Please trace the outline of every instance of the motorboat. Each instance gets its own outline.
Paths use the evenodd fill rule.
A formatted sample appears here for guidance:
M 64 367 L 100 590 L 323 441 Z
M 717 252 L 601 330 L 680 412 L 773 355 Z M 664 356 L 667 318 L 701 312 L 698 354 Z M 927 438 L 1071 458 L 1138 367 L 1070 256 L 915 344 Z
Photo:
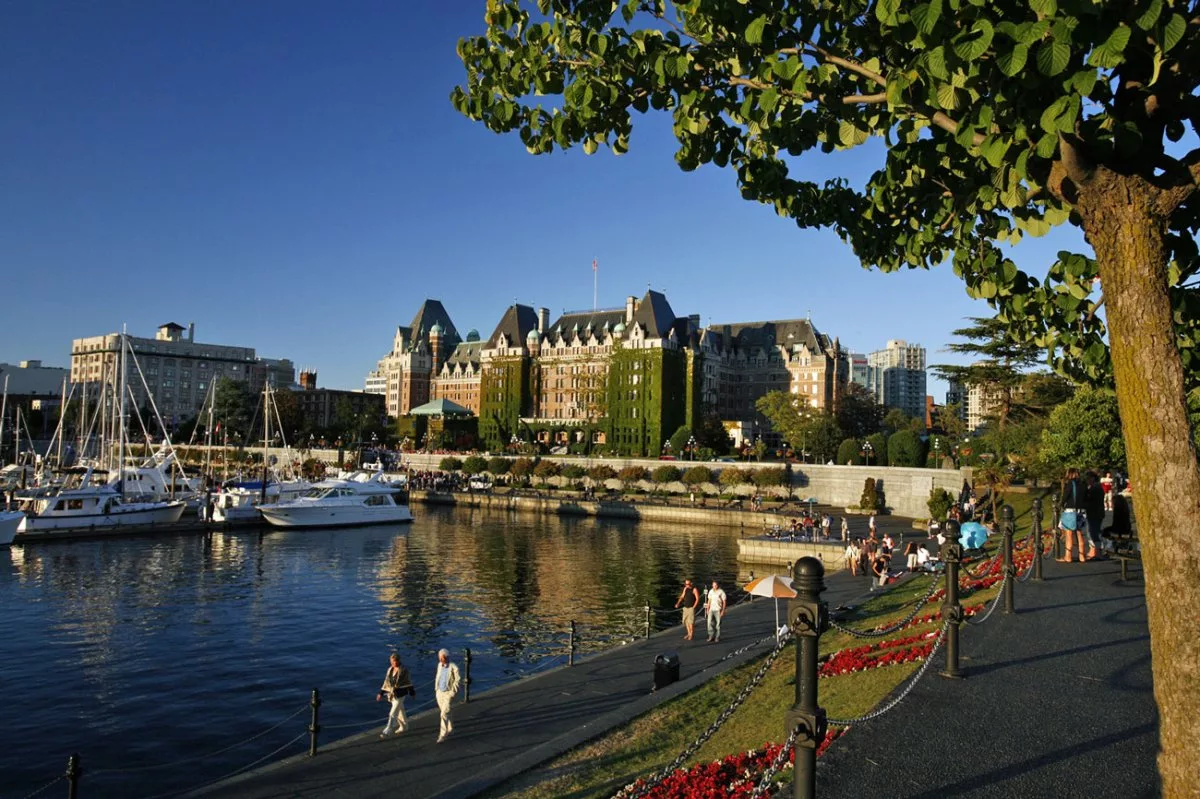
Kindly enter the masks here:
M 6 512 L 8 511 L 0 511 L 0 546 L 6 546 L 11 544 L 16 534 L 21 523 L 24 519 L 24 514 L 18 511 Z
M 127 465 L 122 468 L 119 475 L 115 474 L 110 475 L 109 482 L 115 486 L 119 483 L 125 500 L 141 502 L 148 501 L 167 501 L 182 498 L 193 511 L 199 509 L 203 480 L 199 477 L 187 477 L 178 463 L 174 452 L 164 447 L 136 466 Z
M 51 493 L 17 494 L 18 508 L 25 515 L 18 528 L 18 534 L 27 535 L 48 532 L 86 531 L 98 528 L 125 528 L 176 523 L 184 512 L 185 504 L 182 500 L 126 502 L 117 487 L 104 482 L 104 473 L 90 467 L 65 470 L 66 480 L 60 489 Z
M 344 479 L 325 480 L 316 484 L 304 495 L 294 500 L 259 506 L 258 510 L 270 525 L 277 527 L 335 527 L 407 522 L 412 521 L 411 511 L 396 488 L 384 482 L 382 471 L 368 472 L 357 472 Z
M 213 498 L 213 508 L 212 521 L 226 524 L 262 521 L 260 510 L 262 506 L 295 500 L 304 495 L 312 488 L 312 484 L 306 481 L 268 481 L 264 492 L 261 481 L 242 481 L 226 484 Z

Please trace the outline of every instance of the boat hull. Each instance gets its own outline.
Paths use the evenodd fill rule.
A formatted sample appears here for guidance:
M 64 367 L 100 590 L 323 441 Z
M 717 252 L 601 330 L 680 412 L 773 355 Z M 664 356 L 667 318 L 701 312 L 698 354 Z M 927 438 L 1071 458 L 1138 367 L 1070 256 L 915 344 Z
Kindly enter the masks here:
M 349 527 L 393 523 L 405 523 L 414 520 L 408 505 L 395 505 L 372 507 L 353 507 L 291 506 L 269 505 L 257 508 L 263 517 L 272 527 L 289 528 L 326 527 Z
M 6 546 L 11 544 L 24 518 L 24 514 L 19 512 L 0 512 L 0 546 Z
M 85 515 L 77 514 L 26 516 L 18 528 L 18 532 L 23 535 L 32 535 L 42 532 L 56 532 L 83 531 L 99 528 L 122 528 L 147 527 L 155 525 L 174 524 L 182 517 L 186 504 L 180 500 L 148 508 L 139 508 L 125 506 L 114 512 Z

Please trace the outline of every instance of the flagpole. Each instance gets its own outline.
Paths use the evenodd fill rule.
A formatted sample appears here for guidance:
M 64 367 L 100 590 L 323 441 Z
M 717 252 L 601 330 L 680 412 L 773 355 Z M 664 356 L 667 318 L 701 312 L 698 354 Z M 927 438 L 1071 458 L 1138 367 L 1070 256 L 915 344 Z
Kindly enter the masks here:
M 598 266 L 597 259 L 593 259 L 593 266 L 594 287 L 593 298 L 593 311 L 595 312 L 598 306 L 597 304 L 598 290 Z

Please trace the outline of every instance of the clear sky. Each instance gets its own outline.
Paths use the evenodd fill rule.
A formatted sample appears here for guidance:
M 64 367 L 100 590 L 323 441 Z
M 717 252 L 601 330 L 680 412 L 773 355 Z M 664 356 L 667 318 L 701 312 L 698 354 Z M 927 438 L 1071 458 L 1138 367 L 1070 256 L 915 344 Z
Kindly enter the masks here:
M 637 118 L 630 154 L 528 156 L 517 136 L 497 136 L 453 111 L 447 96 L 465 75 L 454 49 L 459 37 L 482 32 L 484 0 L 356 0 L 344 3 L 292 0 L 0 2 L 0 276 L 6 289 L 0 317 L 0 362 L 40 357 L 48 365 L 69 365 L 70 339 L 120 330 L 148 336 L 163 322 L 196 323 L 198 341 L 244 346 L 318 370 L 321 385 L 356 389 L 425 297 L 441 299 L 462 333 L 474 327 L 486 336 L 512 300 L 558 311 L 592 307 L 592 258 L 599 260 L 599 305 L 610 308 L 651 286 L 664 291 L 677 314 L 699 313 L 704 323 L 810 316 L 818 329 L 865 353 L 896 337 L 925 345 L 930 363 L 956 361 L 940 351 L 966 315 L 991 315 L 986 303 L 970 300 L 949 267 L 887 275 L 864 270 L 832 232 L 802 231 L 767 207 L 740 200 L 731 172 L 713 167 L 686 174 L 675 166 L 668 116 Z M 880 163 L 878 147 L 805 161 L 805 175 L 863 178 Z M 1059 249 L 1084 246 L 1069 229 L 1019 246 L 1016 259 L 1039 276 Z M 943 402 L 945 385 L 931 380 L 930 391 Z

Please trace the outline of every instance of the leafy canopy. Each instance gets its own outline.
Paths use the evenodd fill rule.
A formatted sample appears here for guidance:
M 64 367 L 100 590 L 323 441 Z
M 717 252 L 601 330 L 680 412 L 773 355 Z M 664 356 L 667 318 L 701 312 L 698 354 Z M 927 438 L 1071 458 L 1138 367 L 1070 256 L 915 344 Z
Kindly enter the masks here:
M 679 146 L 675 160 L 687 171 L 708 163 L 732 169 L 743 197 L 766 204 L 803 227 L 832 227 L 865 264 L 887 270 L 934 265 L 951 257 L 970 294 L 990 302 L 1014 334 L 1048 349 L 1059 368 L 1077 377 L 1106 381 L 1110 363 L 1093 283 L 1099 271 L 1091 256 L 1063 251 L 1042 277 L 1026 273 L 999 247 L 1064 223 L 1080 224 L 1076 190 L 1094 167 L 1138 176 L 1180 201 L 1200 178 L 1200 150 L 1173 158 L 1171 144 L 1196 131 L 1200 77 L 1200 30 L 1184 0 L 924 0 L 744 0 L 736 3 L 705 0 L 488 0 L 485 35 L 461 39 L 458 48 L 468 79 L 450 95 L 457 110 L 497 132 L 516 132 L 532 154 L 580 146 L 590 155 L 603 146 L 620 155 L 630 147 L 633 113 L 670 112 Z M 1171 208 L 1167 247 L 1176 329 L 1188 374 L 1199 374 L 1200 298 L 1185 284 L 1200 268 L 1193 232 L 1200 223 L 1198 204 Z M 799 155 L 858 147 L 875 137 L 887 146 L 882 165 L 858 188 L 839 178 L 820 183 L 795 177 L 791 168 Z

